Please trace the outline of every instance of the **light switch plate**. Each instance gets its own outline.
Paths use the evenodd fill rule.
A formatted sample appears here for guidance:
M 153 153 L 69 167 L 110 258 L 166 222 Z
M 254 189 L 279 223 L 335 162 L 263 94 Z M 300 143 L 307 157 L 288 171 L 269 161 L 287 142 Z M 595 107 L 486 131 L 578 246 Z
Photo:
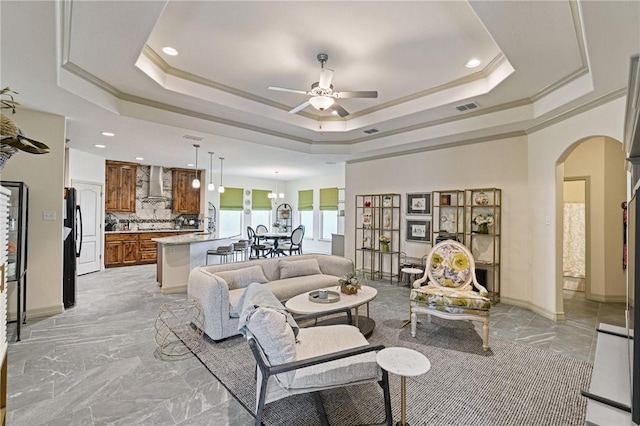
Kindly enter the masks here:
M 56 220 L 56 212 L 54 211 L 43 211 L 43 220 L 48 221 L 52 221 Z

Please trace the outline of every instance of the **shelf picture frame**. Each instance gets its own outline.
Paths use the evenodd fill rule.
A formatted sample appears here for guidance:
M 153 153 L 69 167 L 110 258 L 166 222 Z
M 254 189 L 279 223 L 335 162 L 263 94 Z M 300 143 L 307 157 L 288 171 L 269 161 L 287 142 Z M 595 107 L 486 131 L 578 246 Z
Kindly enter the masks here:
M 407 193 L 407 215 L 432 215 L 432 198 L 431 193 L 427 192 L 428 193 Z
M 431 219 L 424 219 L 422 220 L 406 220 L 406 240 L 413 242 L 418 242 L 431 243 Z

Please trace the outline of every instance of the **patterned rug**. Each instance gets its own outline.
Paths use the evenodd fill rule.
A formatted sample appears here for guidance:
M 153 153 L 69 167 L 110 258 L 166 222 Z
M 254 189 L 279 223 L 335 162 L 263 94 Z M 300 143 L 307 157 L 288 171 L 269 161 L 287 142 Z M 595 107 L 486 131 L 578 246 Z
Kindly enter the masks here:
M 371 313 L 376 322 L 376 328 L 368 341 L 389 346 L 405 346 L 416 350 L 427 356 L 431 363 L 431 370 L 424 375 L 407 379 L 407 419 L 413 426 L 432 425 L 461 425 L 581 425 L 585 424 L 586 400 L 579 392 L 588 388 L 592 367 L 589 363 L 544 350 L 519 344 L 495 336 L 490 339 L 491 351 L 482 352 L 480 337 L 472 325 L 465 321 L 448 321 L 436 318 L 429 324 L 424 317 L 415 339 L 410 336 L 410 326 L 401 328 L 403 315 L 393 312 L 374 300 L 371 304 Z M 252 414 L 255 409 L 255 362 L 248 346 L 242 337 L 235 337 L 219 343 L 209 341 L 194 353 L 201 361 L 234 395 Z M 331 425 L 347 426 L 356 424 L 380 422 L 384 417 L 382 390 L 375 384 L 366 384 L 322 392 L 323 402 Z M 312 399 L 307 395 L 298 395 L 267 404 L 262 420 L 265 425 L 319 425 Z M 400 420 L 400 378 L 390 374 L 390 382 L 394 421 Z

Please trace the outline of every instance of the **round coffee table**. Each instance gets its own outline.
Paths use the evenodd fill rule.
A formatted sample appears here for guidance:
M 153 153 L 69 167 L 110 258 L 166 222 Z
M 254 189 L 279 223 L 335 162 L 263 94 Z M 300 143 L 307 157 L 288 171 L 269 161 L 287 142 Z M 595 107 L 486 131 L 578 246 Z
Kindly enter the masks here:
M 332 303 L 320 303 L 309 300 L 309 292 L 298 295 L 288 300 L 285 304 L 286 309 L 293 314 L 311 314 L 324 312 L 342 308 L 351 308 L 355 309 L 354 323 L 365 337 L 369 337 L 372 333 L 375 327 L 375 321 L 369 317 L 369 302 L 377 296 L 377 290 L 369 286 L 362 286 L 358 293 L 351 295 L 340 293 L 340 300 Z M 343 323 L 343 318 L 329 319 L 317 322 L 324 325 Z M 366 317 L 357 315 L 359 307 L 366 304 L 367 310 Z M 340 292 L 339 286 L 333 286 L 324 288 L 326 290 Z
M 396 426 L 410 426 L 406 421 L 406 376 L 416 376 L 424 374 L 430 370 L 431 365 L 429 359 L 422 354 L 412 349 L 401 347 L 389 347 L 383 349 L 377 353 L 376 360 L 379 366 L 390 373 L 396 374 L 401 376 L 401 421 L 396 423 Z

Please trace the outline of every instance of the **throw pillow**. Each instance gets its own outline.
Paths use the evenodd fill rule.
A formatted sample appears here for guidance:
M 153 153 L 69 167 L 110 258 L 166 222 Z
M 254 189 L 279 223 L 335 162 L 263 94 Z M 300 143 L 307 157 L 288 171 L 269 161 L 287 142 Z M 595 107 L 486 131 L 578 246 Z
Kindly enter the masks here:
M 247 327 L 258 343 L 268 360 L 270 364 L 275 365 L 294 361 L 296 356 L 296 343 L 294 334 L 292 328 L 287 322 L 285 315 L 277 311 L 270 308 L 259 307 L 251 314 L 247 323 Z M 276 375 L 277 380 L 285 387 L 288 387 L 295 375 L 294 371 L 289 372 Z
M 213 274 L 227 282 L 227 284 L 229 289 L 232 290 L 238 288 L 237 286 L 238 276 L 237 271 L 233 270 L 231 271 L 216 272 Z
M 259 265 L 255 265 L 249 267 L 236 270 L 237 276 L 236 288 L 246 288 L 250 284 L 255 282 L 260 284 L 267 283 L 268 279 L 266 278 L 262 269 Z
M 321 271 L 317 259 L 303 259 L 305 260 L 285 261 L 283 260 L 279 262 L 280 268 L 280 278 L 283 279 L 301 276 L 321 274 Z

